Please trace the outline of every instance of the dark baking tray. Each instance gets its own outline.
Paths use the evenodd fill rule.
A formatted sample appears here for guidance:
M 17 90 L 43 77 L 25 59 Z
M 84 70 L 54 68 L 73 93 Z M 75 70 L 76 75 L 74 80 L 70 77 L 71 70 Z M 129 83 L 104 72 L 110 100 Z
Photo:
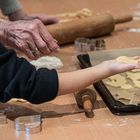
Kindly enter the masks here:
M 111 112 L 116 115 L 124 115 L 135 114 L 139 114 L 140 112 L 140 105 L 127 105 L 119 101 L 115 100 L 115 99 L 112 95 L 108 88 L 107 87 L 104 83 L 103 81 L 99 81 L 99 82 L 93 84 L 94 87 L 101 97 Z M 79 64 L 82 69 L 87 68 L 92 66 L 90 59 L 89 54 L 79 54 L 81 55 L 77 55 L 78 61 L 79 59 Z

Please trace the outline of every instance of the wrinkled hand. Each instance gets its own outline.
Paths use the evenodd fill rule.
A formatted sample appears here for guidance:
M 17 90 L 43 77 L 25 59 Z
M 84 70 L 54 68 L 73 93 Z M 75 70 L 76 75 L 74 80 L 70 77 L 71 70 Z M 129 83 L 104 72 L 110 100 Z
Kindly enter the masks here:
M 23 17 L 24 20 L 33 19 L 38 19 L 45 25 L 55 24 L 59 22 L 59 19 L 57 17 L 53 16 L 48 16 L 44 14 L 38 14 L 34 15 L 27 15 Z
M 24 20 L 29 20 L 38 19 L 45 25 L 54 24 L 59 22 L 59 19 L 55 16 L 49 16 L 45 14 L 38 14 L 28 15 L 22 11 L 22 9 L 17 11 L 13 13 L 12 13 L 9 15 L 8 16 L 11 21 Z
M 132 65 L 132 63 L 128 64 L 121 62 L 120 62 L 116 60 L 111 60 L 107 61 L 104 61 L 104 62 L 100 64 L 101 68 L 106 74 L 107 76 L 111 76 L 115 74 L 121 73 L 135 69 L 140 69 L 140 62 L 139 62 L 136 64 L 133 63 Z
M 56 42 L 47 30 L 40 20 L 36 19 L 32 20 L 20 20 L 11 22 L 9 21 L 3 23 L 3 30 L 2 39 L 0 38 L 2 42 L 15 48 L 21 51 L 27 55 L 30 59 L 36 59 L 43 55 L 45 55 L 49 54 L 54 51 L 56 51 L 59 47 Z

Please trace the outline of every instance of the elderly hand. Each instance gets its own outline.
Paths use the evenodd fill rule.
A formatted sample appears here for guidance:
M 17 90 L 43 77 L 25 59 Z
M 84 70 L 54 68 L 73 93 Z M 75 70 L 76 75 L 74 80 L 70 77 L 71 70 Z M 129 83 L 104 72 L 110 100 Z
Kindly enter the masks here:
M 8 15 L 8 17 L 11 21 L 22 20 L 27 20 L 38 19 L 45 25 L 54 24 L 59 22 L 59 19 L 55 16 L 49 16 L 45 14 L 35 14 L 29 15 L 23 12 L 21 8 L 20 10 L 16 11 L 15 12 Z
M 43 55 L 45 55 L 49 54 L 54 51 L 56 51 L 59 47 L 57 44 L 56 40 L 54 39 L 53 38 L 47 30 L 41 21 L 37 19 L 32 19 L 34 20 L 21 20 L 10 22 L 12 21 L 0 21 L 0 40 L 1 42 L 11 46 L 21 51 L 27 55 L 30 59 L 36 59 Z
M 28 15 L 23 18 L 24 20 L 29 19 L 40 19 L 38 20 L 43 21 L 41 22 L 45 25 L 55 24 L 59 22 L 59 19 L 57 17 L 53 16 L 48 16 L 44 14 L 36 14 L 34 15 Z

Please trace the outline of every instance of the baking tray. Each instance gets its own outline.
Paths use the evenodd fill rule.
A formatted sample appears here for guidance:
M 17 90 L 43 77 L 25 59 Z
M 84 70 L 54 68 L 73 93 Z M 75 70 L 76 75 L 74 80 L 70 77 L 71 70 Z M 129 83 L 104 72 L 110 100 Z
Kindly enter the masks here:
M 86 54 L 81 54 L 77 55 L 79 62 L 81 68 L 85 68 L 93 66 L 98 64 L 106 60 L 114 59 L 120 56 L 133 56 L 140 55 L 140 48 L 136 48 L 130 49 L 132 48 L 129 48 L 125 49 L 121 49 L 107 50 L 99 51 L 89 52 Z M 120 115 L 137 114 L 139 114 L 140 112 L 140 105 L 126 104 L 121 101 L 115 99 L 112 93 L 113 92 L 109 90 L 111 89 L 106 85 L 104 81 L 100 81 L 98 82 L 93 84 L 94 87 L 97 91 L 107 106 L 113 114 Z

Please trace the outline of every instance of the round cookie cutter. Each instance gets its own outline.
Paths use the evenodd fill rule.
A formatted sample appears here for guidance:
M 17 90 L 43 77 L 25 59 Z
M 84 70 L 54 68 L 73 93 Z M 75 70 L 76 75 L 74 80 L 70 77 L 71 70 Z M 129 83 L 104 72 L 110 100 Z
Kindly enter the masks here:
M 32 134 L 40 132 L 42 127 L 41 124 L 42 126 L 41 115 L 33 115 L 31 116 L 22 116 L 15 119 L 15 127 L 16 131 L 25 131 L 25 133 L 30 134 Z

